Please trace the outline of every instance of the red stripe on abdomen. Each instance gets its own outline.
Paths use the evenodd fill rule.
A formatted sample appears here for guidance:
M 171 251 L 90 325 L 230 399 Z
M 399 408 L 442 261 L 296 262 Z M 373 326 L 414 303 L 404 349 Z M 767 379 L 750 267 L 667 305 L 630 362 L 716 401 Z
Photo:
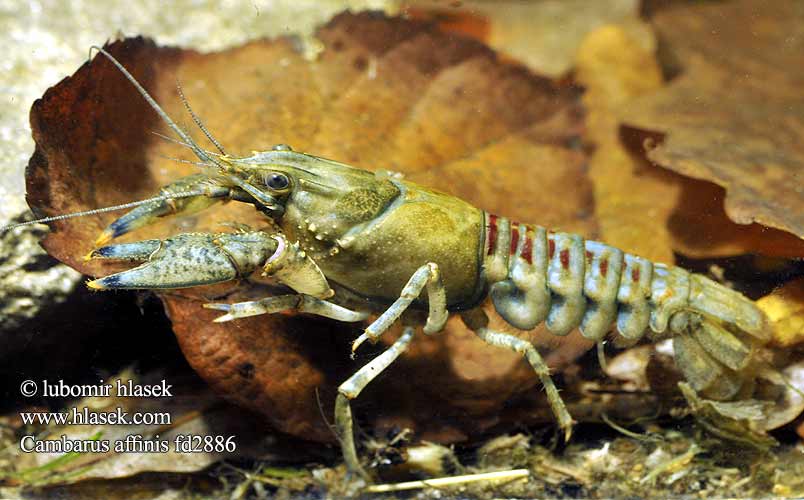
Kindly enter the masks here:
M 489 225 L 487 233 L 487 244 L 488 248 L 487 251 L 487 255 L 491 255 L 495 252 L 496 248 L 497 232 L 498 232 L 497 223 L 498 216 L 489 213 Z
M 533 256 L 533 243 L 534 231 L 532 227 L 526 226 L 525 240 L 524 240 L 521 254 L 522 258 L 526 260 L 528 264 L 532 264 Z
M 510 244 L 509 255 L 514 255 L 516 252 L 519 239 L 518 223 L 511 223 L 512 228 Z

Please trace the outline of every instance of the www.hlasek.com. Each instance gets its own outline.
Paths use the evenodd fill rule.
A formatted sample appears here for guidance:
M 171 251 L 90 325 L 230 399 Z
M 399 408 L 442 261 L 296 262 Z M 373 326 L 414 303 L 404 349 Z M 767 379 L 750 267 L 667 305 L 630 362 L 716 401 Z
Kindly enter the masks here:
M 118 453 L 165 453 L 173 450 L 180 453 L 230 453 L 236 450 L 235 436 L 178 434 L 166 440 L 157 435 L 130 434 L 115 440 L 102 439 L 102 431 L 86 438 L 73 438 L 63 434 L 55 439 L 51 433 L 46 440 L 36 435 L 24 435 L 20 441 L 20 449 L 27 453 L 107 453 L 111 451 Z M 86 406 L 69 408 L 64 412 L 20 412 L 21 421 L 27 426 L 67 425 L 88 426 L 119 425 L 164 427 L 172 425 L 172 418 L 169 412 L 129 412 L 119 407 L 101 412 Z M 115 380 L 113 384 L 102 381 L 93 385 L 70 385 L 61 380 L 57 382 L 26 380 L 19 386 L 22 396 L 30 397 L 34 396 L 80 398 L 92 397 L 145 398 L 172 397 L 172 386 L 164 380 L 157 384 L 137 384 L 132 381 Z

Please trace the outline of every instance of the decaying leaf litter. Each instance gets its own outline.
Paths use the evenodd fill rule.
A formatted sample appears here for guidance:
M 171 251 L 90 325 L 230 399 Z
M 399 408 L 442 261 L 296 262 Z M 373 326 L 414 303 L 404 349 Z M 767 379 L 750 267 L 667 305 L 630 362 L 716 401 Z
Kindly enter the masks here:
M 162 61 L 154 53 L 123 62 L 129 67 L 160 65 L 157 96 L 173 116 L 180 116 L 181 108 L 172 89 L 174 75 L 178 75 L 196 110 L 230 149 L 237 150 L 237 145 L 242 144 L 245 151 L 280 142 L 271 135 L 262 140 L 264 145 L 253 146 L 254 138 L 276 133 L 282 136 L 281 141 L 293 144 L 296 148 L 366 166 L 381 162 L 383 167 L 407 172 L 410 178 L 459 194 L 484 208 L 546 225 L 579 232 L 588 237 L 601 239 L 645 255 L 669 255 L 684 248 L 673 235 L 673 226 L 669 221 L 684 221 L 681 225 L 692 233 L 698 220 L 671 202 L 683 198 L 686 190 L 694 190 L 700 181 L 693 182 L 647 163 L 638 148 L 628 148 L 629 141 L 623 140 L 615 112 L 631 107 L 632 98 L 649 94 L 663 85 L 656 75 L 658 68 L 653 60 L 650 40 L 644 47 L 632 40 L 645 40 L 644 32 L 650 33 L 649 27 L 630 24 L 623 26 L 606 26 L 589 35 L 579 51 L 575 65 L 577 81 L 588 88 L 581 101 L 587 116 L 578 114 L 580 93 L 545 81 L 521 76 L 520 70 L 513 71 L 496 65 L 492 57 L 478 48 L 451 47 L 452 53 L 429 55 L 421 62 L 422 53 L 433 46 L 433 37 L 439 36 L 431 33 L 412 34 L 403 30 L 392 31 L 392 24 L 376 19 L 342 20 L 346 38 L 331 25 L 319 34 L 326 47 L 319 60 L 330 64 L 318 64 L 314 71 L 304 65 L 316 64 L 301 60 L 290 45 L 281 43 L 254 44 L 241 51 L 247 53 L 261 48 L 269 53 L 260 57 L 279 61 L 288 71 L 283 75 L 294 82 L 293 89 L 283 89 L 281 77 L 268 71 L 252 75 L 257 84 L 264 85 L 266 78 L 273 93 L 265 98 L 272 110 L 271 119 L 255 117 L 246 124 L 234 119 L 240 115 L 231 108 L 241 101 L 260 102 L 258 92 L 248 89 L 248 85 L 221 90 L 225 74 L 214 80 L 214 56 L 180 55 L 170 50 Z M 454 400 L 438 403 L 440 408 L 455 407 L 461 412 L 476 412 L 458 426 L 451 415 L 431 427 L 440 428 L 441 439 L 452 440 L 475 434 L 500 422 L 496 414 L 501 402 L 510 398 L 510 388 L 515 385 L 525 391 L 532 383 L 532 377 L 527 370 L 522 370 L 518 358 L 504 359 L 504 353 L 490 352 L 482 345 L 473 352 L 468 336 L 462 336 L 460 331 L 453 331 L 435 342 L 446 344 L 450 354 L 447 361 L 436 357 L 438 366 L 446 366 L 445 374 L 433 374 L 430 363 L 433 356 L 442 356 L 443 345 L 424 345 L 410 354 L 412 360 L 409 366 L 394 368 L 405 373 L 399 380 L 417 375 L 431 380 L 435 376 L 442 376 L 444 383 L 433 384 L 432 389 L 419 391 L 396 387 L 382 391 L 391 393 L 409 405 L 380 416 L 374 425 L 383 428 L 383 420 L 397 412 L 397 417 L 410 417 L 417 393 L 427 401 L 448 396 Z M 85 162 L 86 157 L 64 159 L 58 142 L 40 131 L 40 145 L 50 145 L 51 154 L 47 156 L 49 170 L 60 162 L 88 165 L 89 186 L 62 186 L 63 190 L 90 191 L 84 200 L 58 200 L 59 183 L 49 179 L 47 188 L 55 192 L 53 197 L 61 203 L 70 202 L 75 205 L 53 206 L 54 211 L 61 213 L 86 207 L 93 207 L 137 198 L 151 193 L 154 187 L 175 176 L 191 172 L 189 167 L 173 165 L 156 156 L 162 154 L 181 156 L 181 150 L 152 140 L 145 132 L 134 138 L 124 128 L 138 129 L 129 120 L 123 128 L 116 116 L 123 101 L 136 106 L 136 99 L 119 99 L 129 91 L 122 82 L 117 87 L 109 81 L 117 78 L 110 71 L 100 78 L 103 89 L 112 88 L 118 93 L 118 99 L 104 117 L 109 127 L 96 128 L 102 135 L 99 149 L 91 153 L 93 161 Z M 321 365 L 338 367 L 342 372 L 336 374 L 335 383 L 345 377 L 352 365 L 345 358 L 316 360 L 313 347 L 321 347 L 320 342 L 299 352 L 301 333 L 310 336 L 309 326 L 299 320 L 283 318 L 263 327 L 272 331 L 298 332 L 289 339 L 269 341 L 281 343 L 276 350 L 286 352 L 269 360 L 256 360 L 242 352 L 256 341 L 262 352 L 273 349 L 275 344 L 265 344 L 265 336 L 256 333 L 241 340 L 243 344 L 228 348 L 234 352 L 234 365 L 229 369 L 230 373 L 245 363 L 256 367 L 269 366 L 273 371 L 273 377 L 257 378 L 255 385 L 272 383 L 278 373 L 287 373 L 289 377 L 297 377 L 314 387 L 333 375 L 314 370 Z M 666 469 L 650 477 L 646 471 L 635 471 L 641 478 L 633 487 L 644 487 L 660 478 L 676 478 L 667 486 L 672 493 L 672 488 L 693 488 L 682 479 L 708 479 L 710 487 L 718 483 L 707 474 L 717 469 L 725 482 L 735 483 L 732 471 L 703 467 L 708 462 L 695 459 L 717 451 L 698 452 L 699 443 L 683 435 L 670 437 L 681 443 L 669 451 L 662 446 L 657 447 L 650 453 L 669 454 L 664 461 L 645 462 L 657 465 L 669 463 Z M 780 235 L 776 230 L 765 230 L 753 236 L 741 236 L 742 247 L 726 246 L 741 227 L 727 221 L 723 215 L 720 225 L 731 228 L 721 233 L 702 232 L 707 235 L 705 242 L 710 248 L 732 248 L 732 253 L 752 253 L 790 256 L 790 246 L 782 246 L 783 251 L 768 250 L 766 242 Z M 508 105 L 512 113 L 496 129 L 480 116 L 475 116 L 467 123 L 460 108 L 443 104 L 446 98 L 457 93 L 487 99 L 489 95 Z M 232 341 L 217 332 L 203 333 L 205 322 L 188 312 L 181 316 L 181 308 L 169 304 L 193 303 L 194 298 L 183 295 L 167 298 L 177 335 L 182 340 L 181 326 L 187 321 L 198 321 L 199 325 L 187 324 L 185 333 L 200 329 L 202 336 L 198 344 L 206 344 L 212 350 Z M 220 391 L 227 392 L 227 373 L 205 373 L 202 361 L 209 353 L 198 352 L 193 364 L 193 346 L 184 341 L 182 346 L 188 358 L 198 371 Z M 746 491 L 763 491 L 749 488 L 777 486 L 777 493 L 786 494 L 795 490 L 796 484 L 789 484 L 783 475 L 768 479 L 757 473 L 750 481 L 740 485 Z M 195 227 L 209 227 L 216 220 L 231 220 L 234 214 L 204 214 L 183 227 L 163 227 L 157 237 Z M 99 221 L 85 221 L 82 225 L 71 225 L 60 231 L 64 235 L 72 234 L 75 241 L 89 242 L 102 225 Z M 305 433 L 322 424 L 317 408 L 309 407 L 306 412 L 310 420 L 301 419 L 295 429 L 285 422 L 287 432 Z M 647 210 L 651 219 L 658 219 L 657 230 L 670 235 L 654 239 L 650 225 L 641 230 L 627 229 L 629 220 L 645 221 L 638 215 Z M 352 336 L 349 332 L 330 332 L 329 350 L 342 350 Z M 576 345 L 562 346 L 554 351 L 554 360 L 564 358 L 563 363 L 570 363 L 580 349 Z M 374 89 L 391 70 L 396 75 L 410 73 L 405 82 L 393 82 L 393 93 L 386 88 Z M 149 142 L 140 158 L 130 156 L 131 144 L 119 145 L 120 136 L 137 143 Z M 343 131 L 343 116 L 358 116 L 357 123 L 372 130 L 361 135 L 360 129 Z M 620 192 L 605 171 L 615 162 L 624 166 L 616 175 L 624 176 Z M 142 165 L 143 157 L 150 161 L 153 177 L 146 186 L 141 177 L 133 174 Z M 224 59 L 249 64 L 247 55 L 230 53 L 216 57 L 220 62 Z M 73 140 L 82 136 L 74 131 L 45 130 L 60 136 L 59 140 Z M 129 110 L 130 116 L 147 124 L 150 117 L 141 108 Z M 121 157 L 129 161 L 116 175 L 108 175 L 109 163 L 120 164 Z M 348 23 L 374 22 L 371 29 L 349 31 Z M 64 258 L 74 260 L 86 252 L 61 248 Z M 186 60 L 199 61 L 198 78 L 193 77 Z M 608 64 L 600 66 L 601 56 L 596 54 L 620 54 Z M 311 96 L 311 88 L 299 84 L 311 81 L 319 82 L 318 93 Z M 68 143 L 76 154 L 83 154 L 87 145 Z M 523 99 L 532 104 L 533 108 L 517 109 L 513 104 Z M 656 186 L 656 191 L 638 189 L 640 180 Z M 591 495 L 590 484 L 574 478 L 581 486 L 580 491 Z M 337 134 L 321 134 L 327 128 L 336 131 L 348 139 L 339 143 Z M 490 83 L 471 79 L 479 73 L 488 74 Z M 702 466 L 701 472 L 685 467 L 684 461 Z M 319 123 L 314 116 L 322 110 L 327 118 Z M 499 81 L 510 82 L 503 92 L 492 90 L 500 88 Z M 332 326 L 317 324 L 315 328 L 325 330 L 320 333 L 331 330 Z M 596 456 L 607 459 L 611 446 Z M 524 185 L 521 179 L 524 170 L 531 183 Z M 239 336 L 248 335 L 253 328 L 249 327 L 239 332 Z M 484 361 L 483 355 L 492 355 L 495 364 Z M 628 47 L 631 51 L 613 50 L 605 47 Z M 499 103 L 488 103 L 489 110 L 499 108 Z M 369 406 L 361 411 L 368 414 L 377 409 Z M 462 134 L 448 134 L 448 130 L 461 130 Z M 295 414 L 297 408 L 286 409 L 287 414 Z M 627 489 L 632 482 L 626 480 L 621 485 Z M 491 366 L 487 373 L 481 376 L 482 368 Z M 520 411 L 515 418 L 521 418 L 528 411 Z M 725 255 L 719 249 L 709 255 Z M 328 401 L 326 393 L 322 390 L 322 401 Z M 171 65 L 170 58 L 183 61 Z M 579 142 L 589 148 L 576 148 Z M 541 165 L 551 165 L 552 169 L 543 169 Z M 295 366 L 295 371 L 288 371 L 287 366 Z M 260 386 L 259 391 L 266 392 L 270 390 Z M 367 393 L 366 400 L 376 397 Z M 468 51 L 461 56 L 459 48 Z M 405 97 L 399 102 L 393 100 L 397 97 Z M 679 462 L 672 462 L 672 458 L 680 458 Z M 640 76 L 639 68 L 647 73 Z M 148 237 L 140 232 L 137 237 Z M 381 145 L 374 144 L 384 138 Z M 776 463 L 768 460 L 764 465 Z M 594 359 L 587 356 L 584 362 Z M 80 231 L 86 231 L 82 239 Z M 682 446 L 686 438 L 688 446 Z M 644 477 L 653 478 L 643 482 Z M 389 135 L 395 140 L 386 140 Z M 287 352 L 289 347 L 296 351 Z

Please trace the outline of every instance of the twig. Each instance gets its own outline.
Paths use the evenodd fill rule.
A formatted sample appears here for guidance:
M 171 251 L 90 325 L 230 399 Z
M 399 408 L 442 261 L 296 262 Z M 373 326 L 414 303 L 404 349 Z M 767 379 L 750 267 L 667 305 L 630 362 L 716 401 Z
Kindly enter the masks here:
M 398 483 L 373 485 L 366 488 L 363 492 L 372 493 L 380 493 L 398 491 L 430 487 L 435 488 L 452 486 L 474 482 L 487 481 L 510 481 L 527 478 L 530 474 L 527 469 L 517 469 L 513 470 L 486 473 L 465 475 Z

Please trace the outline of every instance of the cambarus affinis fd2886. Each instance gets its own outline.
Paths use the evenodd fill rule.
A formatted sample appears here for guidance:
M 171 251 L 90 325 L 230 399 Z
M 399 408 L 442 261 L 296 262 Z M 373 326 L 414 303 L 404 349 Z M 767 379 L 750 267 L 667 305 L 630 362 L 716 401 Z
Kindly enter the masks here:
M 420 325 L 428 336 L 442 330 L 450 313 L 460 314 L 465 324 L 487 343 L 523 354 L 539 377 L 560 427 L 569 438 L 573 422 L 551 378 L 546 364 L 531 343 L 516 336 L 489 330 L 487 316 L 478 306 L 489 296 L 498 314 L 516 328 L 529 329 L 544 321 L 554 335 L 565 335 L 579 327 L 585 337 L 600 343 L 613 327 L 625 339 L 673 337 L 676 361 L 693 388 L 710 399 L 728 399 L 750 394 L 755 373 L 754 352 L 768 337 L 763 316 L 750 300 L 701 276 L 635 257 L 604 244 L 491 215 L 455 197 L 411 183 L 390 173 L 373 173 L 280 146 L 242 158 L 204 150 L 166 114 L 125 69 L 103 51 L 129 79 L 186 146 L 195 153 L 201 172 L 166 185 L 159 196 L 145 201 L 104 229 L 88 259 L 143 261 L 139 267 L 90 281 L 93 289 L 166 289 L 198 286 L 266 275 L 291 288 L 294 293 L 238 303 L 211 301 L 205 307 L 222 312 L 218 322 L 293 310 L 349 322 L 361 322 L 374 313 L 379 315 L 352 344 L 355 351 L 365 340 L 376 341 L 398 319 L 405 325 L 404 332 L 388 350 L 357 371 L 338 388 L 335 423 L 348 467 L 364 476 L 354 442 L 350 401 L 404 352 Z M 111 240 L 165 216 L 186 214 L 232 200 L 252 205 L 265 216 L 266 229 L 238 226 L 234 232 L 178 234 L 168 238 L 108 245 Z

